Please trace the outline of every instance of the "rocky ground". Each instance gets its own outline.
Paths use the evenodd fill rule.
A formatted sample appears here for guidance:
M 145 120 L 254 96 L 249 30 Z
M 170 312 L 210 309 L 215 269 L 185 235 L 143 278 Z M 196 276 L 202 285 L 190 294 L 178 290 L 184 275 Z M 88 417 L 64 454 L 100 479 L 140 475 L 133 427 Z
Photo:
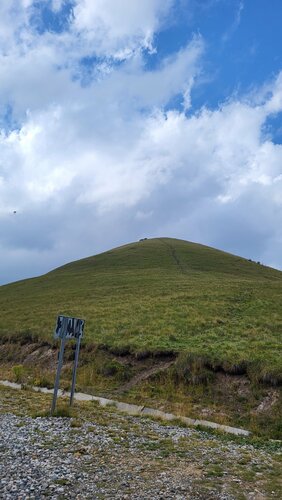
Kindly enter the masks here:
M 177 425 L 167 425 L 147 419 L 121 415 L 113 408 L 103 409 L 92 403 L 77 404 L 70 417 L 47 418 L 50 401 L 47 396 L 26 391 L 17 391 L 1 387 L 0 392 L 0 499 L 38 499 L 45 498 L 62 499 L 67 498 L 90 499 L 245 499 L 281 498 L 281 455 L 278 449 L 279 443 L 270 442 L 258 445 L 246 439 L 235 439 L 228 436 L 221 436 Z M 68 411 L 61 407 L 61 414 Z

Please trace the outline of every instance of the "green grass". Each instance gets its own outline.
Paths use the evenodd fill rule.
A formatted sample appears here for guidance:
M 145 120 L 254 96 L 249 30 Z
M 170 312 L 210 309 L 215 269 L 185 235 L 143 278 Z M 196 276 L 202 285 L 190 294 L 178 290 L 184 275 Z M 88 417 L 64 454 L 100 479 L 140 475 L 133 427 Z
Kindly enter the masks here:
M 204 246 L 175 239 L 159 238 L 130 244 L 99 255 L 68 264 L 40 277 L 14 283 L 0 287 L 0 336 L 3 342 L 13 337 L 28 341 L 36 339 L 52 342 L 55 321 L 58 313 L 86 318 L 85 342 L 107 347 L 117 351 L 144 352 L 148 351 L 156 353 L 162 351 L 186 352 L 199 357 L 214 368 L 222 367 L 227 371 L 247 371 L 251 377 L 276 382 L 282 379 L 281 333 L 282 329 L 282 273 L 278 271 L 230 254 Z

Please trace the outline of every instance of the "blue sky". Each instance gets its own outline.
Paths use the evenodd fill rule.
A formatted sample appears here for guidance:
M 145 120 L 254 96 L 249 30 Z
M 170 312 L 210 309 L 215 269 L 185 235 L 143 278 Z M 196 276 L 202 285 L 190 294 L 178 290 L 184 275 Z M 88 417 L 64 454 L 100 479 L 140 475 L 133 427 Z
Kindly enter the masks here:
M 90 255 L 142 237 L 171 236 L 204 243 L 281 269 L 282 219 L 282 49 L 281 35 L 282 3 L 277 0 L 119 0 L 12 0 L 0 6 L 0 283 L 37 275 L 68 261 Z
M 282 43 L 281 30 L 282 6 L 279 0 L 269 2 L 265 0 L 249 1 L 238 0 L 206 1 L 193 1 L 186 0 L 178 2 L 170 25 L 155 36 L 155 42 L 157 49 L 156 54 L 148 57 L 148 67 L 158 64 L 169 54 L 177 51 L 184 46 L 194 33 L 200 34 L 204 39 L 206 48 L 205 52 L 203 73 L 198 86 L 193 93 L 193 106 L 195 110 L 204 105 L 214 108 L 236 93 L 241 95 L 264 83 L 278 74 L 282 66 Z

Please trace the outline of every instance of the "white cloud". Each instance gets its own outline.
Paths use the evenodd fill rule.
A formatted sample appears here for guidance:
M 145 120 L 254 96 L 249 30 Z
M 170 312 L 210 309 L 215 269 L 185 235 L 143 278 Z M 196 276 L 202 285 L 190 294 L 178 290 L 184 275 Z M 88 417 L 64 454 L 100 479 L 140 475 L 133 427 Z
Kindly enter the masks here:
M 20 39 L 21 35 L 21 32 L 28 21 L 27 9 L 28 9 L 30 5 L 32 0 L 28 1 L 20 0 L 12 0 L 10 1 L 4 1 L 0 3 L 0 53 L 7 54 L 7 52 L 11 52 L 14 48 L 15 38 Z
M 132 54 L 135 50 L 144 49 L 153 50 L 153 41 L 155 32 L 158 30 L 170 11 L 174 0 L 77 0 L 74 9 L 74 28 L 89 42 L 93 44 L 93 52 L 100 55 L 112 56 L 118 58 L 125 58 Z
M 10 24 L 8 36 L 14 43 L 0 51 L 0 92 L 2 103 L 11 105 L 14 119 L 13 126 L 7 126 L 0 134 L 0 256 L 6 273 L 2 280 L 39 272 L 66 261 L 99 251 L 123 242 L 157 234 L 175 236 L 197 240 L 220 247 L 281 266 L 279 244 L 281 240 L 282 146 L 274 143 L 264 133 L 264 125 L 268 117 L 282 110 L 282 76 L 243 99 L 232 99 L 214 111 L 204 108 L 193 114 L 191 94 L 200 72 L 204 41 L 198 36 L 152 71 L 145 67 L 143 49 L 151 50 L 155 33 L 169 14 L 173 2 L 117 0 L 76 1 L 73 23 L 65 33 L 37 33 L 28 26 L 32 2 L 21 3 L 11 23 L 11 11 L 1 6 L 0 11 Z M 78 60 L 85 54 L 129 58 L 119 66 L 106 59 L 100 78 L 92 78 L 84 88 L 73 76 L 78 69 Z M 176 95 L 183 101 L 183 111 L 172 109 L 170 103 Z M 63 2 L 53 2 L 53 8 L 58 11 Z
M 52 0 L 51 6 L 53 11 L 55 12 L 59 12 L 62 8 L 65 2 L 65 0 Z
M 242 13 L 244 9 L 244 2 L 241 0 L 239 0 L 238 4 L 236 7 L 235 16 L 232 24 L 229 29 L 225 32 L 222 38 L 224 42 L 226 42 L 233 36 L 235 32 L 238 28 L 241 22 Z
M 22 207 L 64 194 L 73 182 L 81 192 L 76 196 L 77 202 L 96 203 L 99 211 L 110 210 L 115 204 L 134 205 L 145 193 L 150 193 L 154 185 L 152 179 L 163 182 L 169 169 L 163 164 L 163 155 L 157 160 L 148 158 L 151 153 L 147 149 L 147 121 L 151 122 L 152 109 L 156 106 L 163 106 L 176 94 L 183 92 L 188 93 L 191 86 L 191 80 L 196 73 L 203 46 L 201 39 L 195 39 L 177 54 L 164 61 L 160 68 L 153 71 L 145 71 L 140 57 L 112 73 L 101 82 L 97 82 L 86 88 L 71 80 L 66 71 L 57 71 L 52 64 L 55 53 L 48 51 L 41 65 L 40 52 L 36 48 L 15 66 L 14 59 L 10 57 L 11 72 L 6 71 L 0 87 L 8 102 L 13 102 L 15 114 L 23 120 L 22 126 L 1 135 L 2 155 L 2 169 L 6 172 L 5 182 L 2 186 L 0 209 L 3 213 L 17 202 Z M 18 84 L 21 73 L 24 78 Z M 43 82 L 48 82 L 47 89 Z
M 11 192 L 7 189 L 10 183 L 14 190 L 19 179 L 23 179 L 17 189 L 17 200 L 22 200 L 23 207 L 31 202 L 39 203 L 57 196 L 64 197 L 64 192 L 71 188 L 73 183 L 80 187 L 73 189 L 76 203 L 94 203 L 99 210 L 112 210 L 118 205 L 129 207 L 148 197 L 157 186 L 167 183 L 175 176 L 182 175 L 187 185 L 187 194 L 211 176 L 219 185 L 217 199 L 226 202 L 241 197 L 251 183 L 273 187 L 273 193 L 277 191 L 281 173 L 281 146 L 264 139 L 261 134 L 263 125 L 268 115 L 268 103 L 276 99 L 273 93 L 268 102 L 260 106 L 231 101 L 215 112 L 204 109 L 196 115 L 190 117 L 178 111 L 163 112 L 159 111 L 142 116 L 136 109 L 131 124 L 128 116 L 123 114 L 122 105 L 113 112 L 111 100 L 108 112 L 113 121 L 101 132 L 103 106 L 99 107 L 98 98 L 101 88 L 97 92 L 87 89 L 71 107 L 52 107 L 44 112 L 29 115 L 25 124 L 21 129 L 2 136 L 2 163 L 6 168 L 6 183 L 2 184 L 2 212 L 6 208 L 7 199 L 11 199 Z M 147 102 L 148 96 L 139 94 L 141 104 Z M 114 83 L 111 99 L 116 100 Z M 153 81 L 154 76 L 158 79 L 160 74 L 152 75 L 149 80 Z M 88 104 L 88 97 L 93 97 L 93 104 Z M 275 82 L 273 91 L 279 91 Z M 273 196 L 279 203 L 279 194 Z M 175 69 L 172 65 L 171 72 L 175 75 Z M 135 129 L 129 130 L 134 123 Z M 108 137 L 113 138 L 109 143 Z

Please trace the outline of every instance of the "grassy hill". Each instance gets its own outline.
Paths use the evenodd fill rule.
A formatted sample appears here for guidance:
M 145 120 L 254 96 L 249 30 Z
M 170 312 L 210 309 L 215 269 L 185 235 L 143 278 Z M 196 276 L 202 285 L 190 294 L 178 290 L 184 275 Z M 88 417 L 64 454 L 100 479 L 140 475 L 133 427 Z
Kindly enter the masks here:
M 281 334 L 282 330 L 282 272 L 261 265 L 233 255 L 201 245 L 169 238 L 159 238 L 132 243 L 92 257 L 68 264 L 37 278 L 21 281 L 0 287 L 0 339 L 5 340 L 27 336 L 51 342 L 56 318 L 59 313 L 86 318 L 85 342 L 107 347 L 116 352 L 146 353 L 171 352 L 182 353 L 202 360 L 212 368 L 237 373 L 247 372 L 249 376 L 267 381 L 278 382 L 282 380 Z

